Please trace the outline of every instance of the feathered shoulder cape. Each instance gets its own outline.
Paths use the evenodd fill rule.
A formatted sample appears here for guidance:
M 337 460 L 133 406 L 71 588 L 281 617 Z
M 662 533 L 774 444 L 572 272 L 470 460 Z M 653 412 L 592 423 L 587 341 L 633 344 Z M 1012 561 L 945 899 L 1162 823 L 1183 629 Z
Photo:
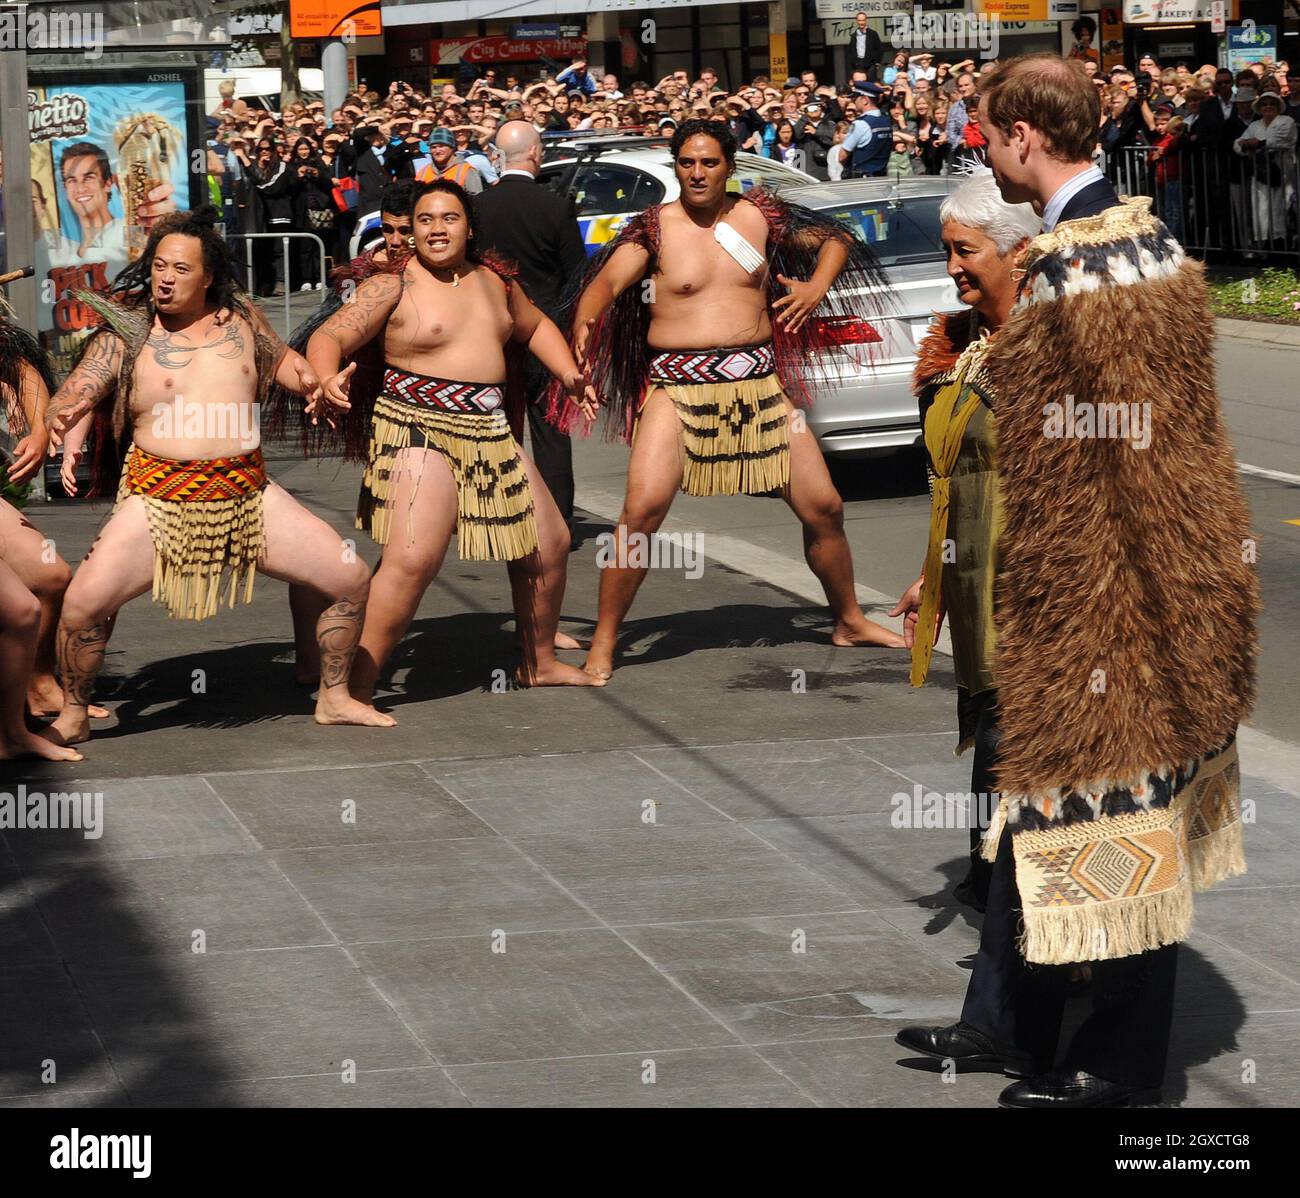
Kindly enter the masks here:
M 872 249 L 837 220 L 812 209 L 786 201 L 764 188 L 753 188 L 739 197 L 757 207 L 767 221 L 768 237 L 764 283 L 768 308 L 786 293 L 777 276 L 805 280 L 813 274 L 823 242 L 832 237 L 848 250 L 848 260 L 817 313 L 818 318 L 841 316 L 881 317 L 893 307 L 890 286 Z M 594 325 L 586 348 L 593 382 L 606 410 L 606 434 L 629 439 L 645 392 L 650 354 L 647 344 L 651 305 L 643 301 L 640 287 L 627 287 Z M 810 405 L 817 387 L 828 383 L 823 335 L 817 319 L 810 319 L 794 334 L 772 320 L 777 373 L 790 400 L 801 408 Z M 568 332 L 580 296 L 622 245 L 645 248 L 651 259 L 645 277 L 654 276 L 661 249 L 660 205 L 654 205 L 629 220 L 567 291 L 560 326 Z M 584 428 L 576 408 L 566 402 L 561 388 L 551 385 L 549 418 L 567 431 Z
M 952 371 L 961 355 L 979 333 L 978 314 L 971 310 L 937 313 L 917 349 L 917 358 L 913 376 L 913 392 L 919 395 L 924 391 L 933 387 Z
M 303 418 L 302 398 L 277 387 L 271 396 L 268 429 L 273 436 L 296 435 L 306 456 L 340 454 L 347 460 L 364 462 L 368 455 L 374 405 L 383 388 L 384 361 L 382 332 L 340 364 L 357 363 L 349 391 L 351 408 L 332 429 L 324 420 L 314 426 Z M 347 303 L 360 284 L 377 274 L 401 275 L 411 257 L 407 253 L 387 263 L 378 262 L 372 249 L 330 273 L 331 289 L 316 312 L 292 332 L 288 345 L 305 356 L 310 337 Z M 512 342 L 506 346 L 507 379 L 504 404 L 513 427 L 521 419 L 523 410 L 522 355 Z M 474 261 L 502 278 L 508 292 L 517 282 L 518 271 L 514 264 L 489 251 Z

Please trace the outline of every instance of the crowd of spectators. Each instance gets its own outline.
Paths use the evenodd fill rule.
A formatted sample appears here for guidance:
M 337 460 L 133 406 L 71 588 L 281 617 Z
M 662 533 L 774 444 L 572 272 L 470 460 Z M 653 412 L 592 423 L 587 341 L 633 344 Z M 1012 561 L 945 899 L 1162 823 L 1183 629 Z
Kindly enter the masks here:
M 994 62 L 938 61 L 929 52 L 869 54 L 847 55 L 843 81 L 825 81 L 813 69 L 779 81 L 761 75 L 729 91 L 713 68 L 624 83 L 614 73 L 594 74 L 580 58 L 558 73 L 530 81 L 499 67 L 425 93 L 405 82 L 390 82 L 384 95 L 363 85 L 329 114 L 318 100 L 292 104 L 277 114 L 227 94 L 209 119 L 210 185 L 232 232 L 312 231 L 322 237 L 333 256 L 344 257 L 357 214 L 374 210 L 385 186 L 398 179 L 452 176 L 474 194 L 495 181 L 493 135 L 508 120 L 528 120 L 543 134 L 597 129 L 664 136 L 689 117 L 726 122 L 743 150 L 776 159 L 825 181 L 854 176 L 965 173 L 987 160 L 978 113 L 979 78 Z M 1211 66 L 1162 66 L 1148 54 L 1134 68 L 1101 69 L 1091 18 L 1079 19 L 1072 53 L 1096 82 L 1102 102 L 1098 157 L 1123 191 L 1154 194 L 1165 221 L 1192 245 L 1287 247 L 1295 242 L 1296 116 L 1300 114 L 1300 78 L 1283 63 L 1261 63 L 1237 74 Z M 257 240 L 255 288 L 264 295 L 320 287 L 318 253 L 302 238 L 284 279 L 274 242 Z

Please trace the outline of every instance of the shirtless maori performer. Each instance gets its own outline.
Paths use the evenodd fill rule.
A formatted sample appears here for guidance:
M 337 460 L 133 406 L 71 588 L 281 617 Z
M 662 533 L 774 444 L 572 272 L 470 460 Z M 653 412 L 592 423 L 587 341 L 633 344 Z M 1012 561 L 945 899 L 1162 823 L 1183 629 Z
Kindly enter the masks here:
M 203 619 L 215 614 L 224 593 L 232 607 L 238 594 L 250 601 L 255 570 L 288 582 L 313 585 L 331 599 L 316 628 L 323 666 L 315 716 L 318 723 L 390 726 L 394 721 L 348 694 L 348 675 L 364 619 L 370 571 L 333 530 L 266 477 L 257 419 L 272 381 L 318 403 L 320 386 L 303 359 L 283 345 L 235 283 L 232 259 L 209 214 L 180 213 L 159 222 L 138 262 L 116 281 L 122 300 L 79 292 L 104 321 L 47 410 L 46 422 L 54 441 L 113 395 L 111 432 L 117 443 L 130 439 L 116 507 L 67 590 L 59 635 L 59 661 L 64 683 L 64 709 L 49 731 L 66 745 L 88 739 L 87 705 L 104 657 L 112 619 L 123 604 L 150 589 L 175 618 Z
M 36 717 L 58 713 L 63 694 L 54 675 L 54 645 L 60 607 L 72 570 L 20 510 L 28 480 L 42 467 L 46 445 L 44 418 L 51 378 L 46 358 L 34 339 L 7 319 L 0 300 L 0 413 L 5 433 L 0 478 L 5 495 L 0 501 L 0 761 L 27 755 L 52 760 L 79 760 L 80 754 L 27 729 L 26 710 Z
M 881 304 L 889 291 L 869 250 L 835 222 L 758 190 L 739 196 L 726 192 L 737 144 L 725 125 L 696 119 L 682 124 L 670 142 L 681 199 L 651 208 L 632 220 L 594 263 L 574 312 L 575 346 L 620 432 L 634 439 L 617 544 L 635 544 L 659 529 L 679 488 L 692 495 L 780 493 L 803 524 L 806 561 L 821 583 L 834 618 L 833 644 L 902 647 L 902 637 L 866 618 L 856 599 L 850 548 L 843 531 L 842 504 L 818 447 L 791 401 L 807 403 L 822 327 L 870 314 L 862 311 L 831 315 L 822 302 L 839 275 L 847 273 L 858 305 Z M 612 561 L 601 573 L 598 623 L 585 669 L 601 678 L 611 677 L 619 628 L 647 571 L 629 562 Z M 567 428 L 577 424 L 574 408 L 553 404 L 553 414 Z
M 571 401 L 594 416 L 594 399 L 559 329 L 533 305 L 505 268 L 474 254 L 471 208 L 464 191 L 453 182 L 440 180 L 418 186 L 413 207 L 414 251 L 365 279 L 352 297 L 310 337 L 306 357 L 322 382 L 326 404 L 354 426 L 363 419 L 371 435 L 356 522 L 384 547 L 352 676 L 353 696 L 369 704 L 384 664 L 408 627 L 423 594 L 440 568 L 454 531 L 462 559 L 507 561 L 524 655 L 516 678 L 526 685 L 590 685 L 601 681 L 555 659 L 555 632 L 564 593 L 569 531 L 533 464 L 512 435 L 504 409 L 505 347 L 511 340 L 524 345 L 555 375 Z M 353 394 L 354 361 L 340 371 L 341 362 L 381 335 L 385 361 L 382 395 Z

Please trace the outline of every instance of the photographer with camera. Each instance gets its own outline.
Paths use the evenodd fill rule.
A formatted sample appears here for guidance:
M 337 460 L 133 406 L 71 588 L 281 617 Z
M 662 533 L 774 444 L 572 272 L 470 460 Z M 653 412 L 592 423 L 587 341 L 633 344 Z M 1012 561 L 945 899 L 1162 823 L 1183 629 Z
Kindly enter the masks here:
M 1103 111 L 1107 111 L 1106 120 L 1102 123 L 1099 138 L 1099 145 L 1105 156 L 1107 175 L 1118 190 L 1132 194 L 1135 190 L 1129 182 L 1131 168 L 1128 159 L 1127 148 L 1143 144 L 1143 123 L 1139 106 L 1146 107 L 1151 81 L 1149 75 L 1139 75 L 1135 82 L 1113 84 L 1103 99 Z M 1134 90 L 1130 95 L 1129 86 Z
M 834 142 L 835 122 L 827 115 L 821 96 L 814 95 L 809 98 L 795 127 L 795 142 L 804 154 L 805 170 L 821 181 L 829 180 L 827 155 Z

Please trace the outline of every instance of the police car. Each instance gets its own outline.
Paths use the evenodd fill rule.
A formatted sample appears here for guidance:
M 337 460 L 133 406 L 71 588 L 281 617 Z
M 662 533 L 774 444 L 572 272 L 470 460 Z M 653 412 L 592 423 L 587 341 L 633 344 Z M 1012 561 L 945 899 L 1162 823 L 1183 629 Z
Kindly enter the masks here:
M 560 193 L 572 195 L 587 254 L 592 255 L 614 238 L 626 220 L 654 204 L 674 201 L 680 192 L 668 148 L 670 139 L 632 135 L 587 137 L 572 134 L 544 139 L 544 159 L 539 181 Z M 767 158 L 744 151 L 736 155 L 736 168 L 728 183 L 728 190 L 741 194 L 760 184 L 775 190 L 817 182 L 812 175 Z

